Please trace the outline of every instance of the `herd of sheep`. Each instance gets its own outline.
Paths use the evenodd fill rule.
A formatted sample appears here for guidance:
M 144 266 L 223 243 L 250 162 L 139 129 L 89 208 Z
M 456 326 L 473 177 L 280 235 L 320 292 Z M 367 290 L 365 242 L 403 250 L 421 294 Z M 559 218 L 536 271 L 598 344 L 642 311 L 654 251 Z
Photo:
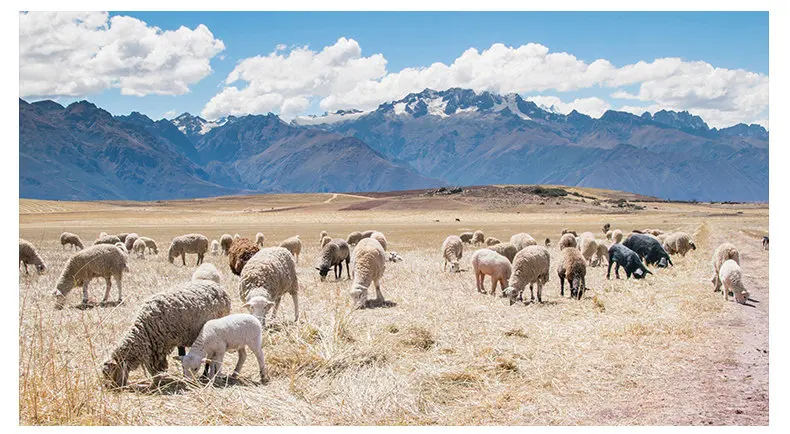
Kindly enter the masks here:
M 167 255 L 171 265 L 180 256 L 185 266 L 187 253 L 197 255 L 197 269 L 190 280 L 176 288 L 156 294 L 144 301 L 132 325 L 121 338 L 102 367 L 107 387 L 127 386 L 130 371 L 142 366 L 155 378 L 168 369 L 168 355 L 177 347 L 185 377 L 193 377 L 202 365 L 205 376 L 220 375 L 224 353 L 237 350 L 239 358 L 233 374 L 239 373 L 246 358 L 246 347 L 257 357 L 261 381 L 267 382 L 260 337 L 268 315 L 275 316 L 283 296 L 289 294 L 293 300 L 295 322 L 299 319 L 298 293 L 304 289 L 298 283 L 296 265 L 303 246 L 298 235 L 287 239 L 275 247 L 264 247 L 265 236 L 259 232 L 254 240 L 226 234 L 210 243 L 203 234 L 186 234 L 172 238 Z M 560 254 L 557 272 L 560 284 L 560 295 L 564 296 L 566 281 L 572 298 L 581 299 L 586 288 L 586 269 L 608 263 L 606 278 L 610 278 L 612 265 L 617 279 L 621 267 L 629 277 L 641 279 L 652 273 L 645 265 L 664 268 L 672 265 L 671 255 L 684 255 L 697 247 L 685 232 L 666 233 L 657 229 L 635 230 L 625 237 L 622 231 L 607 224 L 602 228 L 606 241 L 587 231 L 578 236 L 575 231 L 564 229 L 557 244 Z M 448 236 L 440 247 L 445 271 L 459 272 L 465 244 L 485 246 L 474 251 L 470 259 L 478 292 L 495 295 L 498 286 L 511 305 L 519 301 L 526 302 L 524 292 L 529 285 L 530 301 L 542 302 L 543 289 L 549 280 L 551 258 L 548 249 L 552 242 L 547 238 L 542 246 L 528 233 L 517 233 L 506 243 L 477 231 Z M 128 271 L 129 255 L 158 254 L 157 244 L 153 239 L 130 233 L 111 235 L 102 232 L 92 245 L 86 248 L 77 235 L 65 232 L 59 237 L 63 247 L 71 246 L 77 251 L 65 262 L 53 293 L 56 308 L 61 309 L 72 288 L 82 286 L 82 305 L 93 304 L 87 287 L 93 278 L 104 278 L 107 286 L 101 304 L 108 304 L 113 280 L 117 288 L 117 303 L 122 302 L 122 275 Z M 379 231 L 351 232 L 346 238 L 332 238 L 323 230 L 319 236 L 321 250 L 315 268 L 323 282 L 331 269 L 336 279 L 343 279 L 343 264 L 350 283 L 349 297 L 355 309 L 385 302 L 380 286 L 387 262 L 403 261 L 397 252 L 389 251 L 386 236 Z M 736 302 L 745 303 L 750 296 L 743 284 L 737 247 L 725 242 L 715 250 L 712 262 L 714 273 L 711 279 L 715 291 L 721 290 L 726 301 L 732 292 Z M 229 269 L 240 278 L 239 297 L 247 313 L 231 314 L 231 298 L 220 284 L 220 274 L 214 265 L 202 262 L 206 253 L 228 256 Z M 47 266 L 31 242 L 19 238 L 19 260 L 26 273 L 30 264 L 41 274 Z M 368 301 L 368 289 L 375 287 L 376 298 Z M 489 293 L 483 285 L 487 275 L 492 281 Z M 767 250 L 767 236 L 763 243 Z

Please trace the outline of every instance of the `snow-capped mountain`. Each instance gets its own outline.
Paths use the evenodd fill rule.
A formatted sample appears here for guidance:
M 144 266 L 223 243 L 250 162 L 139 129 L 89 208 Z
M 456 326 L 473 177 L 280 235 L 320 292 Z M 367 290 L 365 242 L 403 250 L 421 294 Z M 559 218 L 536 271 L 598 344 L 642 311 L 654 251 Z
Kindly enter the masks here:
M 233 122 L 237 118 L 233 116 L 224 117 L 217 120 L 208 121 L 199 116 L 194 116 L 186 112 L 169 121 L 174 125 L 185 135 L 191 138 L 195 136 L 201 136 L 206 134 L 213 129 L 224 125 L 229 122 Z
M 359 110 L 354 109 L 350 110 L 340 110 L 330 113 L 325 113 L 322 115 L 309 115 L 299 116 L 293 119 L 292 123 L 296 125 L 313 125 L 328 124 L 355 119 L 365 114 L 366 112 Z

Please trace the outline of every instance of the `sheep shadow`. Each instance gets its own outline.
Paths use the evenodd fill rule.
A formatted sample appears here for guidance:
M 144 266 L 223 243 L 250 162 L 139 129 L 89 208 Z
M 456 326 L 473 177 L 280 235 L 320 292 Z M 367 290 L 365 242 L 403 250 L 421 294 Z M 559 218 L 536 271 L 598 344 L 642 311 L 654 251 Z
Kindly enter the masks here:
M 73 306 L 74 309 L 81 310 L 86 310 L 93 309 L 97 307 L 109 308 L 116 307 L 123 303 L 123 301 L 119 301 L 115 300 L 116 301 L 99 302 L 94 300 L 90 300 L 86 303 L 82 303 Z
M 256 382 L 251 379 L 231 376 L 221 375 L 211 379 L 205 376 L 201 376 L 196 379 L 192 380 L 182 377 L 176 377 L 166 374 L 162 374 L 157 377 L 159 379 L 146 384 L 131 384 L 117 390 L 149 395 L 168 396 L 179 395 L 195 388 L 199 388 L 209 385 L 216 388 L 220 388 L 240 386 L 255 386 L 264 384 L 266 383 Z
M 386 300 L 382 301 L 378 301 L 374 299 L 370 299 L 365 301 L 364 309 L 385 308 L 390 308 L 398 306 L 396 302 Z

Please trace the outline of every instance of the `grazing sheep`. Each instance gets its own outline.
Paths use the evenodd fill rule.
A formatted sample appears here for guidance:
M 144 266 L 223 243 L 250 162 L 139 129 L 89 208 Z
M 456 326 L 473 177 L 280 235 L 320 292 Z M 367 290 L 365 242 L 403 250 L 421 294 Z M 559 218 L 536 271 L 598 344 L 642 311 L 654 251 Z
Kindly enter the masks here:
M 673 235 L 670 233 L 664 233 L 657 236 L 656 237 L 662 244 L 663 245 L 666 240 L 668 236 Z M 665 249 L 666 251 L 666 248 Z
M 376 301 L 379 305 L 385 301 L 381 291 L 380 285 L 380 281 L 384 274 L 385 268 L 385 252 L 382 245 L 373 237 L 361 240 L 353 252 L 352 261 L 354 270 L 353 277 L 353 281 L 350 291 L 352 302 L 355 308 L 363 308 L 367 302 L 367 291 L 372 283 L 376 291 Z
M 259 232 L 256 235 L 256 245 L 260 248 L 264 246 L 265 237 L 263 233 Z
M 561 233 L 561 235 L 570 234 L 571 234 L 575 237 L 577 237 L 578 236 L 576 232 L 577 231 L 573 231 L 567 228 L 564 228 Z
M 161 292 L 150 297 L 143 303 L 132 325 L 103 364 L 103 373 L 108 387 L 122 387 L 127 384 L 129 372 L 142 366 L 153 376 L 166 371 L 168 367 L 168 356 L 176 346 L 180 351 L 194 344 L 203 326 L 207 321 L 225 316 L 230 313 L 231 299 L 219 284 L 219 274 L 213 265 L 207 263 L 198 268 L 190 281 L 171 291 Z M 204 279 L 195 277 L 208 277 Z
M 388 247 L 388 243 L 384 234 L 378 231 L 374 231 L 373 234 L 371 234 L 370 238 L 373 238 L 377 240 L 381 245 L 384 249 L 386 251 Z
M 56 300 L 55 308 L 62 308 L 65 297 L 76 286 L 83 286 L 83 305 L 89 304 L 88 289 L 91 279 L 103 277 L 106 281 L 106 290 L 102 303 L 106 303 L 109 299 L 111 287 L 111 278 L 115 279 L 118 290 L 118 303 L 122 302 L 122 276 L 124 271 L 129 271 L 127 264 L 128 256 L 114 246 L 102 244 L 85 248 L 68 259 L 65 264 L 56 285 L 54 293 Z
M 116 235 L 119 239 L 121 242 L 125 244 L 126 240 L 126 237 L 130 234 L 126 233 L 121 233 Z
M 149 253 L 158 254 L 158 249 L 156 241 L 150 238 L 146 237 L 140 237 L 139 239 L 143 241 Z
M 323 241 L 324 237 L 327 237 L 329 235 L 327 231 L 326 230 L 322 230 L 319 236 L 319 240 L 322 241 Z M 331 240 L 331 237 L 330 238 Z
M 731 259 L 727 259 L 721 266 L 719 272 L 719 279 L 725 287 L 722 289 L 724 300 L 728 301 L 729 292 L 732 292 L 737 303 L 745 304 L 750 295 L 743 285 L 741 269 L 738 263 Z
M 590 237 L 582 236 L 580 240 L 579 250 L 581 251 L 582 255 L 587 262 L 587 265 L 592 266 L 593 256 L 597 253 L 598 249 L 598 244 L 594 238 Z
M 403 261 L 403 259 L 397 252 L 393 251 L 390 251 L 392 252 L 388 252 L 387 260 L 390 262 L 399 262 Z
M 120 242 L 119 242 L 113 245 L 125 254 L 128 254 L 129 252 L 126 247 L 124 243 Z
M 696 250 L 696 246 L 689 235 L 684 232 L 675 232 L 666 236 L 663 242 L 664 249 L 670 254 L 679 254 L 683 257 L 689 250 Z
M 508 286 L 504 292 L 509 297 L 511 306 L 516 300 L 523 300 L 523 292 L 527 284 L 529 284 L 531 296 L 531 301 L 535 299 L 533 289 L 533 284 L 537 284 L 537 296 L 538 302 L 542 302 L 542 287 L 549 281 L 550 259 L 550 255 L 547 249 L 541 246 L 528 246 L 517 253 L 513 261 L 512 272 Z
M 139 237 L 140 236 L 136 233 L 131 233 L 126 236 L 124 243 L 127 251 L 131 252 L 132 250 L 133 252 L 133 247 L 135 242 Z
M 219 255 L 220 251 L 220 243 L 216 240 L 212 240 L 211 245 L 211 253 L 214 257 L 215 256 Z
M 474 232 L 473 236 L 472 241 L 475 245 L 484 243 L 485 239 L 484 233 L 480 230 L 478 230 Z
M 333 268 L 336 280 L 342 278 L 343 261 L 346 263 L 348 278 L 351 279 L 350 270 L 350 249 L 346 241 L 338 237 L 325 245 L 322 249 L 320 259 L 320 263 L 315 267 L 319 272 L 320 280 L 324 282 L 330 269 Z
M 603 240 L 596 240 L 598 245 L 596 253 L 596 257 L 593 266 L 603 265 L 603 260 L 606 259 L 608 263 L 608 251 L 609 247 L 605 243 Z
M 669 255 L 664 249 L 659 241 L 653 236 L 645 234 L 633 234 L 622 243 L 639 255 L 644 261 L 646 265 L 655 264 L 662 269 L 668 265 L 673 265 Z
M 142 239 L 138 238 L 139 239 L 136 239 L 133 245 L 132 250 L 134 252 L 138 255 L 139 258 L 144 258 L 147 247 L 145 243 Z
M 575 236 L 569 233 L 567 233 L 562 235 L 558 243 L 558 247 L 561 251 L 566 248 L 573 248 L 577 247 L 577 242 Z
M 614 231 L 610 230 L 606 232 L 606 239 L 610 241 L 612 241 L 612 239 Z
M 459 261 L 462 257 L 463 253 L 463 243 L 459 236 L 453 235 L 449 235 L 442 244 L 442 254 L 444 261 L 444 266 L 443 271 L 446 271 L 447 263 L 451 263 L 451 271 L 456 272 L 460 272 L 460 266 Z
M 510 238 L 509 243 L 516 247 L 517 250 L 520 250 L 528 246 L 533 245 L 537 245 L 536 240 L 530 235 L 524 232 L 515 234 Z
M 298 296 L 299 287 L 294 259 L 290 251 L 282 247 L 271 247 L 262 249 L 249 260 L 242 270 L 239 288 L 239 296 L 244 303 L 243 307 L 260 320 L 265 327 L 265 320 L 269 310 L 273 307 L 272 319 L 276 316 L 281 299 L 284 294 L 290 294 L 293 300 L 294 308 L 294 322 L 299 319 Z
M 606 278 L 610 280 L 612 265 L 615 265 L 615 276 L 619 280 L 619 269 L 622 265 L 629 279 L 633 273 L 635 279 L 645 278 L 647 274 L 652 274 L 644 265 L 639 257 L 639 255 L 627 247 L 621 244 L 613 244 L 608 250 L 608 259 L 609 263 Z
M 362 238 L 362 233 L 358 231 L 354 231 L 350 233 L 349 234 L 346 240 L 347 244 L 352 245 L 356 245 Z
M 203 263 L 205 253 L 208 249 L 208 238 L 201 234 L 193 234 L 195 233 L 174 237 L 168 251 L 168 260 L 173 265 L 175 257 L 182 256 L 182 265 L 186 266 L 185 255 L 186 253 L 197 254 L 196 266 Z
M 299 235 L 286 239 L 278 246 L 288 249 L 295 258 L 297 264 L 298 263 L 302 245 Z
M 233 274 L 240 275 L 245 265 L 260 249 L 257 244 L 253 244 L 252 241 L 246 238 L 241 238 L 241 239 L 234 241 L 231 246 L 228 254 L 229 262 L 229 266 Z
M 117 236 L 105 234 L 94 241 L 93 245 L 106 244 L 114 245 L 121 242 L 121 241 Z
M 24 267 L 26 274 L 29 274 L 27 267 L 28 264 L 35 266 L 38 272 L 41 273 L 46 269 L 46 265 L 34 246 L 29 242 L 23 239 L 19 238 L 19 261 Z
M 487 293 L 483 287 L 485 275 L 490 275 L 492 282 L 491 295 L 495 295 L 497 283 L 499 283 L 504 297 L 507 281 L 511 278 L 512 268 L 510 261 L 503 256 L 489 249 L 479 249 L 472 254 L 471 263 L 475 274 L 477 290 L 481 293 Z
M 321 246 L 322 248 L 327 244 L 332 241 L 332 238 L 328 236 L 324 236 L 322 240 L 321 241 Z
M 229 234 L 223 234 L 220 239 L 220 245 L 222 249 L 222 253 L 227 256 L 231 245 L 232 245 L 233 241 L 233 237 Z
M 475 233 L 471 232 L 464 232 L 459 235 L 459 236 L 463 243 L 470 244 L 472 243 L 472 239 Z
M 84 246 L 81 240 L 78 235 L 71 233 L 67 232 L 63 232 L 60 236 L 60 241 L 64 249 L 66 244 L 73 246 L 75 250 L 80 250 L 84 248 Z
M 493 237 L 487 237 L 485 240 L 485 242 L 486 246 L 490 246 L 495 245 L 500 243 L 502 242 L 498 239 Z
M 722 283 L 719 277 L 720 267 L 727 260 L 733 260 L 739 264 L 739 251 L 732 243 L 722 243 L 714 252 L 712 260 L 712 265 L 714 269 L 714 274 L 711 279 L 714 286 L 714 292 L 719 291 Z
M 607 223 L 603 225 L 602 231 L 603 233 L 607 233 L 609 231 L 611 227 L 610 223 Z
M 503 256 L 507 258 L 509 262 L 513 262 L 514 258 L 519 250 L 514 245 L 509 242 L 504 242 L 506 243 L 501 243 L 488 247 L 488 249 L 492 250 Z
M 234 370 L 233 377 L 238 376 L 243 366 L 247 356 L 245 347 L 249 347 L 257 359 L 261 382 L 266 383 L 268 381 L 262 349 L 262 326 L 260 320 L 249 314 L 233 314 L 224 317 L 210 320 L 204 324 L 199 334 L 182 360 L 184 375 L 189 378 L 193 378 L 205 359 L 210 361 L 208 376 L 212 378 L 220 375 L 224 356 L 226 352 L 238 351 L 238 360 Z
M 564 281 L 567 280 L 569 284 L 571 298 L 576 298 L 580 300 L 586 287 L 585 279 L 586 271 L 585 261 L 580 251 L 574 248 L 566 248 L 561 250 L 561 257 L 557 272 L 560 280 L 561 288 L 561 296 L 564 296 Z
M 551 242 L 550 238 L 547 237 L 544 242 L 545 247 L 549 247 L 551 246 Z
M 769 238 L 768 236 L 764 236 L 762 239 L 762 246 L 764 250 L 769 250 Z
M 619 229 L 614 229 L 612 233 L 612 241 L 615 243 L 621 243 L 623 239 L 623 232 Z

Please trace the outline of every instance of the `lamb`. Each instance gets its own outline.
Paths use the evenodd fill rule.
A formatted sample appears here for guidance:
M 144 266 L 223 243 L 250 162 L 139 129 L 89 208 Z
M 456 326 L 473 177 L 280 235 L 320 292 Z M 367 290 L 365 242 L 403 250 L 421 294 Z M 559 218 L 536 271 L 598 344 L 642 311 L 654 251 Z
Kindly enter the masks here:
M 181 351 L 186 347 L 193 345 L 206 321 L 226 316 L 230 313 L 231 299 L 218 283 L 220 276 L 213 264 L 206 263 L 200 266 L 194 273 L 191 281 L 182 285 L 175 290 L 162 292 L 149 297 L 143 304 L 133 324 L 119 342 L 101 368 L 108 387 L 122 387 L 127 384 L 129 372 L 141 366 L 145 368 L 152 376 L 168 370 L 167 358 L 175 346 Z
M 155 240 L 152 239 L 147 237 L 140 237 L 139 239 L 143 241 L 149 252 L 149 253 L 158 254 L 158 248 Z
M 63 232 L 60 236 L 60 241 L 64 249 L 66 244 L 73 246 L 75 250 L 80 250 L 84 248 L 84 246 L 81 240 L 78 235 L 71 233 L 67 232 Z
M 763 236 L 762 241 L 762 246 L 764 250 L 769 250 L 769 237 L 767 236 Z
M 265 238 L 264 234 L 260 232 L 259 231 L 256 235 L 256 245 L 260 248 L 262 248 L 264 244 Z
M 477 290 L 481 293 L 487 293 L 483 287 L 485 275 L 491 275 L 492 284 L 491 295 L 495 295 L 497 283 L 500 284 L 503 296 L 512 272 L 512 267 L 510 261 L 505 257 L 489 249 L 481 249 L 474 252 L 471 259 L 471 263 L 475 274 Z
M 656 238 L 652 236 L 644 234 L 632 234 L 629 238 L 624 241 L 623 244 L 643 258 L 646 265 L 656 264 L 659 267 L 664 268 L 668 265 L 673 265 L 669 255 L 664 249 Z
M 386 238 L 383 233 L 376 231 L 369 237 L 376 239 L 381 245 L 384 249 L 386 252 L 388 244 Z
M 530 286 L 531 301 L 535 299 L 533 289 L 533 284 L 537 284 L 537 298 L 539 303 L 542 303 L 542 287 L 549 281 L 550 259 L 550 254 L 546 248 L 541 246 L 528 246 L 517 253 L 513 261 L 512 272 L 508 285 L 504 292 L 509 297 L 511 306 L 517 298 L 523 300 L 522 294 L 527 284 Z
M 569 233 L 565 233 L 567 234 L 563 234 L 558 243 L 558 246 L 560 250 L 567 248 L 576 248 L 577 244 L 575 236 Z
M 126 236 L 124 243 L 127 251 L 133 251 L 133 247 L 135 242 L 139 237 L 139 235 L 135 233 L 131 233 Z
M 451 263 L 451 271 L 456 272 L 460 271 L 459 261 L 462 257 L 463 253 L 463 243 L 459 236 L 453 235 L 449 235 L 442 244 L 442 253 L 444 260 L 444 266 L 443 271 L 446 271 L 447 263 Z
M 742 276 L 741 269 L 738 263 L 732 259 L 727 259 L 721 266 L 719 272 L 719 279 L 723 284 L 723 296 L 725 301 L 728 301 L 729 292 L 732 292 L 736 302 L 744 305 L 749 298 L 750 294 L 744 287 L 742 280 Z
M 193 233 L 175 237 L 172 241 L 168 251 L 168 260 L 173 265 L 175 257 L 182 256 L 182 265 L 186 266 L 185 257 L 185 253 L 192 253 L 197 254 L 196 266 L 203 263 L 205 253 L 208 249 L 208 239 L 204 235 Z
M 107 244 L 114 245 L 121 242 L 121 241 L 117 236 L 105 234 L 94 241 L 93 245 L 103 244 Z
M 663 244 L 664 249 L 670 254 L 679 254 L 683 257 L 689 250 L 696 250 L 696 246 L 689 235 L 684 232 L 675 232 L 668 235 L 664 241 Z
M 585 261 L 580 251 L 574 248 L 566 248 L 561 250 L 561 259 L 557 271 L 560 280 L 561 288 L 561 296 L 564 296 L 564 281 L 567 280 L 569 284 L 571 298 L 576 298 L 581 300 L 586 287 L 585 279 L 586 271 Z
M 621 243 L 623 239 L 623 233 L 620 229 L 616 229 L 612 231 L 612 238 L 611 238 L 614 243 Z
M 223 234 L 220 239 L 220 245 L 222 249 L 222 253 L 227 256 L 231 245 L 232 245 L 233 241 L 233 237 L 229 234 Z
M 242 270 L 247 262 L 260 250 L 257 243 L 253 245 L 252 241 L 246 238 L 241 238 L 240 240 L 234 241 L 230 248 L 228 256 L 229 260 L 229 266 L 234 275 L 240 275 Z
M 536 240 L 530 235 L 524 232 L 515 234 L 510 238 L 509 242 L 516 247 L 517 250 L 520 250 L 528 246 L 533 245 L 537 245 Z
M 38 273 L 42 273 L 46 269 L 46 265 L 34 246 L 29 242 L 23 239 L 19 238 L 19 261 L 24 267 L 26 275 L 30 273 L 27 268 L 28 264 L 35 266 Z
M 510 263 L 512 263 L 516 255 L 519 250 L 514 245 L 509 242 L 497 244 L 493 246 L 489 246 L 488 249 L 492 250 L 507 258 Z
M 473 235 L 472 241 L 475 245 L 480 244 L 484 243 L 485 239 L 484 233 L 480 230 L 476 230 Z
M 299 257 L 301 251 L 302 245 L 299 235 L 286 239 L 278 246 L 288 249 L 295 258 L 297 264 L 298 263 Z
M 714 274 L 711 279 L 714 286 L 714 292 L 719 291 L 722 283 L 719 276 L 720 268 L 723 263 L 727 260 L 733 260 L 739 264 L 739 251 L 732 243 L 723 243 L 714 252 L 712 260 L 712 265 L 714 269 Z
M 142 239 L 139 238 L 134 241 L 133 248 L 132 247 L 133 252 L 137 253 L 137 254 L 139 258 L 143 258 L 145 256 L 145 252 L 147 248 L 146 244 L 145 243 Z
M 118 249 L 125 254 L 128 254 L 129 252 L 126 247 L 124 243 L 120 242 L 119 242 L 114 245 L 117 249 Z
M 592 266 L 593 256 L 597 253 L 598 249 L 598 244 L 594 238 L 590 237 L 582 236 L 580 242 L 579 249 L 587 262 L 587 265 Z
M 332 241 L 332 238 L 328 236 L 324 236 L 322 240 L 321 241 L 321 246 L 322 248 L 327 244 Z
M 106 280 L 106 289 L 102 304 L 107 303 L 110 295 L 111 285 L 111 277 L 115 279 L 118 290 L 118 303 L 122 303 L 122 276 L 124 271 L 129 271 L 127 264 L 128 256 L 113 245 L 100 244 L 85 248 L 71 257 L 67 260 L 57 282 L 54 294 L 56 298 L 55 308 L 59 309 L 63 307 L 64 299 L 75 286 L 83 286 L 83 305 L 89 304 L 88 289 L 89 284 L 92 279 L 102 277 Z
M 241 280 L 239 286 L 239 296 L 244 303 L 243 307 L 260 320 L 265 327 L 265 319 L 270 309 L 274 307 L 272 317 L 275 317 L 282 297 L 286 293 L 292 296 L 295 311 L 294 322 L 299 319 L 298 296 L 299 287 L 294 259 L 292 254 L 286 249 L 282 247 L 270 247 L 262 249 L 251 258 L 241 271 Z
M 262 384 L 268 382 L 262 348 L 262 330 L 261 321 L 249 314 L 235 314 L 207 321 L 190 348 L 189 352 L 182 358 L 182 365 L 185 377 L 193 378 L 205 359 L 210 361 L 208 374 L 210 378 L 220 375 L 224 356 L 226 352 L 238 351 L 238 360 L 234 370 L 233 377 L 238 376 L 243 366 L 247 356 L 245 347 L 249 347 L 257 359 L 260 377 Z
M 380 282 L 384 274 L 385 268 L 385 252 L 383 248 L 376 239 L 372 238 L 361 240 L 353 251 L 352 260 L 354 271 L 353 276 L 353 280 L 350 291 L 352 302 L 355 308 L 363 308 L 367 302 L 367 291 L 372 283 L 376 291 L 376 303 L 380 304 L 384 302 L 384 298 L 381 291 Z
M 471 232 L 464 232 L 459 235 L 459 236 L 463 243 L 470 244 L 472 243 L 472 239 L 475 233 Z
M 322 249 L 320 263 L 316 268 L 319 272 L 321 281 L 325 281 L 330 268 L 334 269 L 335 278 L 339 280 L 342 276 L 343 262 L 346 263 L 348 278 L 351 279 L 350 270 L 350 250 L 348 245 L 344 239 L 337 238 L 325 245 Z M 369 239 L 376 239 L 372 237 Z
M 354 231 L 350 233 L 349 234 L 346 240 L 347 244 L 352 245 L 356 245 L 362 238 L 362 233 L 358 231 Z
M 502 242 L 498 239 L 493 237 L 487 237 L 485 240 L 485 245 L 491 247 L 489 246 L 495 245 L 500 243 Z
M 619 269 L 622 265 L 626 273 L 628 279 L 633 275 L 635 279 L 645 278 L 647 274 L 652 274 L 644 265 L 639 257 L 639 255 L 627 247 L 621 244 L 613 244 L 608 250 L 608 259 L 609 263 L 606 278 L 610 280 L 612 265 L 615 265 L 615 276 L 619 280 Z
M 211 245 L 211 253 L 214 257 L 215 256 L 219 255 L 220 250 L 220 246 L 219 242 L 215 239 L 216 240 L 212 240 Z

